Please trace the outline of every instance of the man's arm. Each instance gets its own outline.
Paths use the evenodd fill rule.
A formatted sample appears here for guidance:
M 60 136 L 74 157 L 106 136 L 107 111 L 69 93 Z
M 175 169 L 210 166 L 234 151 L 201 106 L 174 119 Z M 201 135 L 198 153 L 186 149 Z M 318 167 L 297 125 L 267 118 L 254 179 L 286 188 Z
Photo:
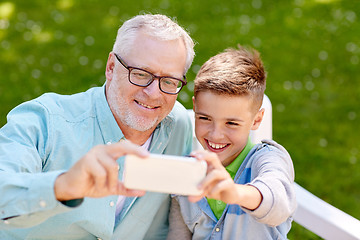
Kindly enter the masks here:
M 0 229 L 4 229 L 33 226 L 38 224 L 52 216 L 69 211 L 80 204 L 85 196 L 100 196 L 112 193 L 130 195 L 138 194 L 123 188 L 122 183 L 115 181 L 115 176 L 113 172 L 117 171 L 116 158 L 129 152 L 138 151 L 140 155 L 147 153 L 129 143 L 114 144 L 109 146 L 99 146 L 94 148 L 68 171 L 66 166 L 59 162 L 55 163 L 60 166 L 56 170 L 53 165 L 52 170 L 47 170 L 48 163 L 51 159 L 53 153 L 49 123 L 50 116 L 45 108 L 35 100 L 21 105 L 9 113 L 8 122 L 0 131 L 0 190 L 1 194 L 0 203 Z M 82 189 L 88 181 L 97 188 Z M 99 177 L 98 164 L 102 169 L 102 174 L 106 176 Z M 99 187 L 106 185 L 105 190 L 98 191 Z M 62 158 L 59 152 L 57 161 Z M 64 159 L 65 163 L 71 159 Z M 109 159 L 115 159 L 112 163 Z

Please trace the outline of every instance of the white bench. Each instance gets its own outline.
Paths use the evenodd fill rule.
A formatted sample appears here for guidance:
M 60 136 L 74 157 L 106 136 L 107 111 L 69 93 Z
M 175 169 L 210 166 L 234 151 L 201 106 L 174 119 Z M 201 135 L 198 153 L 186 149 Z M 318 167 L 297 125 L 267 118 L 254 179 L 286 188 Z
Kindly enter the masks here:
M 296 193 L 298 206 L 293 217 L 295 222 L 323 238 L 331 240 L 353 240 L 360 239 L 360 221 L 320 199 L 296 183 L 294 184 Z M 265 108 L 265 112 L 263 120 L 261 124 L 257 130 L 251 131 L 250 136 L 251 140 L 255 143 L 259 142 L 263 139 L 272 139 L 272 106 L 269 98 L 265 95 L 262 108 Z M 195 137 L 195 133 L 193 130 L 193 149 L 199 149 L 201 146 Z M 189 116 L 191 117 L 194 127 L 194 115 L 193 110 L 188 110 Z

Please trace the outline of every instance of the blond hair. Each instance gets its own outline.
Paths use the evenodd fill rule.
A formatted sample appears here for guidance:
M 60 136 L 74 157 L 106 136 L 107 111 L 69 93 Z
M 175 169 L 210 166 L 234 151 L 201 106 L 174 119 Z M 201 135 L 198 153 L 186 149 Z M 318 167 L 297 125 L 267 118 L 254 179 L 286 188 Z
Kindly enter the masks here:
M 258 111 L 262 103 L 264 93 L 266 86 L 266 73 L 259 53 L 253 49 L 246 49 L 240 45 L 238 45 L 238 49 L 230 48 L 212 57 L 202 65 L 194 81 L 194 93 L 195 99 L 199 92 L 208 91 L 221 95 L 250 96 L 253 102 Z

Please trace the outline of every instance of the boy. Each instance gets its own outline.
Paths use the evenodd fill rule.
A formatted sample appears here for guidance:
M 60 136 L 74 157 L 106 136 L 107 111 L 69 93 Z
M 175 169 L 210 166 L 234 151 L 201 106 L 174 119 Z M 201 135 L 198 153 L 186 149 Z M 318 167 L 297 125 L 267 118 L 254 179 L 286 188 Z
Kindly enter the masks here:
M 208 166 L 207 175 L 199 187 L 205 192 L 200 196 L 175 196 L 172 201 L 172 206 L 169 219 L 170 223 L 170 231 L 168 239 L 285 239 L 291 226 L 291 217 L 296 207 L 295 193 L 293 187 L 294 173 L 292 161 L 288 153 L 283 147 L 271 140 L 265 140 L 261 143 L 254 146 L 249 139 L 249 132 L 258 128 L 263 118 L 264 109 L 260 109 L 266 85 L 266 77 L 263 65 L 258 52 L 246 50 L 239 45 L 239 49 L 229 49 L 209 59 L 201 68 L 196 76 L 193 101 L 195 116 L 195 132 L 197 138 L 206 151 L 198 151 L 191 154 L 197 158 L 206 160 Z

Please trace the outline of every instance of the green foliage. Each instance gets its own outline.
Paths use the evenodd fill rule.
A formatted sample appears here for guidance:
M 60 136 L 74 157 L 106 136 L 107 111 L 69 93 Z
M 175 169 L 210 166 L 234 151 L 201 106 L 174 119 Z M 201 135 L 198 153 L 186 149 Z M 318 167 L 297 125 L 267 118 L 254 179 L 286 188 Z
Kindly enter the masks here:
M 273 129 L 274 139 L 285 146 L 292 156 L 296 172 L 296 182 L 331 204 L 355 217 L 360 219 L 360 189 L 357 184 L 360 180 L 359 152 L 357 122 L 360 115 L 358 104 L 360 100 L 359 75 L 360 40 L 358 36 L 360 6 L 357 1 L 345 0 L 281 0 L 277 1 L 257 0 L 198 1 L 190 0 L 177 1 L 165 0 L 152 1 L 70 0 L 45 1 L 39 0 L 11 0 L 0 3 L 0 127 L 6 123 L 6 114 L 18 104 L 47 92 L 70 94 L 85 90 L 92 86 L 101 85 L 105 82 L 104 70 L 108 55 L 116 36 L 117 29 L 124 20 L 142 12 L 161 13 L 173 17 L 188 30 L 196 42 L 196 57 L 187 77 L 191 82 L 199 68 L 208 58 L 227 48 L 240 44 L 258 49 L 262 55 L 268 74 L 268 84 L 266 92 L 273 104 Z M 295 223 L 289 235 L 289 239 L 318 239 L 315 235 Z M 187 108 L 191 108 L 192 84 L 188 84 L 178 97 Z

